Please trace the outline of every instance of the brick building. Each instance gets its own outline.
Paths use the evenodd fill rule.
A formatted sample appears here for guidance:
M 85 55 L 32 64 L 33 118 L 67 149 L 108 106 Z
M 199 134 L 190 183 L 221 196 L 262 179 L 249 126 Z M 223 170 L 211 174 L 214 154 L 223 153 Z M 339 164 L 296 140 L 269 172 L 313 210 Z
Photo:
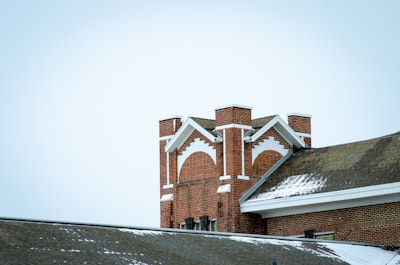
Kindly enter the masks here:
M 160 163 L 161 227 L 248 233 L 333 239 L 356 241 L 388 245 L 397 245 L 400 241 L 400 134 L 393 135 L 361 142 L 323 148 L 311 148 L 311 115 L 289 114 L 287 123 L 278 115 L 252 119 L 250 107 L 235 105 L 215 109 L 215 120 L 190 117 L 183 121 L 179 116 L 160 121 Z

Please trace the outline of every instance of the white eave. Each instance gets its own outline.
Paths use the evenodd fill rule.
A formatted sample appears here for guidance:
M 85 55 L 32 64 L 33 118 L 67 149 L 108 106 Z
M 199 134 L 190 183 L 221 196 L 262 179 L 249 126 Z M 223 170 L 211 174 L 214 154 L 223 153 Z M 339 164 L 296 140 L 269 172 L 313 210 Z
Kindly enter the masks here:
M 337 191 L 289 197 L 285 198 L 269 199 L 260 199 L 248 200 L 240 204 L 241 212 L 244 213 L 252 212 L 260 214 L 264 218 L 283 216 L 305 213 L 331 210 L 364 206 L 371 205 L 394 202 L 400 201 L 400 182 L 391 183 L 371 186 Z
M 247 138 L 248 143 L 249 142 L 254 142 L 272 127 L 276 129 L 279 134 L 283 137 L 290 143 L 294 145 L 299 148 L 307 146 L 305 144 L 305 143 L 285 121 L 279 116 L 275 116 L 274 118 L 265 125 L 253 135 L 252 136 Z
M 176 133 L 170 140 L 165 147 L 165 151 L 167 152 L 171 152 L 182 145 L 193 132 L 195 130 L 199 131 L 199 132 L 212 142 L 215 142 L 219 140 L 218 137 L 214 136 L 201 126 L 192 119 L 189 117 L 183 124 L 179 130 Z

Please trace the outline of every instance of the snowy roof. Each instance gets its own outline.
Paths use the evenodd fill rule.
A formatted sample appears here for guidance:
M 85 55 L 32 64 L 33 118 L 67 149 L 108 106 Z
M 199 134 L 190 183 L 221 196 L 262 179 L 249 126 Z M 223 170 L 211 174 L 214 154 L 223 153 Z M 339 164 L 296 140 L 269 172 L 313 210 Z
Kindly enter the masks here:
M 243 199 L 249 200 L 260 199 L 276 199 L 311 194 L 346 190 L 392 183 L 400 182 L 400 132 L 383 137 L 365 141 L 322 148 L 316 148 L 299 150 L 289 158 L 276 170 L 265 175 L 257 185 L 259 186 Z
M 117 227 L 82 224 L 73 224 L 0 219 L 0 256 L 3 263 L 8 264 L 155 264 L 269 264 L 275 263 L 279 264 L 351 264 L 355 265 L 382 264 L 394 265 L 400 263 L 400 256 L 398 252 L 384 250 L 374 246 L 352 243 L 294 239 L 240 234 L 193 232 L 178 230 L 171 230 Z

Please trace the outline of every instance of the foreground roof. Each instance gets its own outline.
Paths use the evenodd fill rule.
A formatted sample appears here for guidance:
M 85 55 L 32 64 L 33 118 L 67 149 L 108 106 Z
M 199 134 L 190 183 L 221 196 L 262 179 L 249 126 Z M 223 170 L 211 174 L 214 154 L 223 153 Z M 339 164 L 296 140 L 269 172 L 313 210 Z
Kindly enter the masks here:
M 400 257 L 397 252 L 387 251 L 374 246 L 340 242 L 326 242 L 311 240 L 297 240 L 285 238 L 223 233 L 197 233 L 178 230 L 171 230 L 116 227 L 82 224 L 73 224 L 0 219 L 0 255 L 2 263 L 7 264 L 271 264 L 275 261 L 278 265 L 285 264 L 356 264 L 396 264 L 400 263 Z
M 287 157 L 280 167 L 268 172 L 255 187 L 251 190 L 241 199 L 241 203 L 248 202 L 257 202 L 264 201 L 269 203 L 288 202 L 293 198 L 298 199 L 315 198 L 320 203 L 325 199 L 325 195 L 330 194 L 329 201 L 337 199 L 341 196 L 345 199 L 355 199 L 360 200 L 365 197 L 374 197 L 376 204 L 400 199 L 400 132 L 375 139 L 322 148 L 303 149 Z M 378 196 L 382 201 L 376 200 Z M 258 213 L 262 210 L 259 206 Z M 310 199 L 308 203 L 314 203 Z M 362 203 L 370 203 L 366 201 Z

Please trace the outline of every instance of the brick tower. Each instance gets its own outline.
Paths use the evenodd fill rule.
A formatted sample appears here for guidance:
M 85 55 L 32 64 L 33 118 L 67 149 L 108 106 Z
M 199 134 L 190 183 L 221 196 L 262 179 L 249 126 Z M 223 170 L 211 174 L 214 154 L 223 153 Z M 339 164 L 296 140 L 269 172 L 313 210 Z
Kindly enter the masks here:
M 215 120 L 190 117 L 183 121 L 179 116 L 160 121 L 160 193 L 161 227 L 203 230 L 214 230 L 230 232 L 263 233 L 263 220 L 257 214 L 241 214 L 238 199 L 248 190 L 278 161 L 295 147 L 300 148 L 305 146 L 304 140 L 277 115 L 270 116 L 252 120 L 251 107 L 236 105 L 230 105 L 225 107 L 217 108 L 215 112 Z

